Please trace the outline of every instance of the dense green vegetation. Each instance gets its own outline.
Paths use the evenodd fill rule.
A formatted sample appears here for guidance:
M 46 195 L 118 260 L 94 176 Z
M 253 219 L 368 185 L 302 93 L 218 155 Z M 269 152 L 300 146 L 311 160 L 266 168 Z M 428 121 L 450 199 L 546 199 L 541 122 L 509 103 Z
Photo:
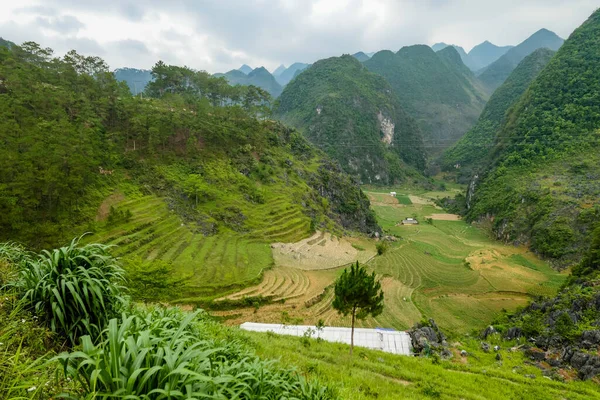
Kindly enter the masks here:
M 499 238 L 509 241 L 530 241 L 532 249 L 561 266 L 566 266 L 578 261 L 589 243 L 588 236 L 597 223 L 600 212 L 597 200 L 600 195 L 600 159 L 597 148 L 600 137 L 600 71 L 597 66 L 600 55 L 600 45 L 597 39 L 600 34 L 600 12 L 596 11 L 580 28 L 574 32 L 533 82 L 517 104 L 512 108 L 497 135 L 498 143 L 492 154 L 493 164 L 477 185 L 476 193 L 470 193 L 468 218 L 474 220 L 493 215 L 493 228 Z
M 177 309 L 138 306 L 126 303 L 125 294 L 115 283 L 121 270 L 103 246 L 95 244 L 80 246 L 75 239 L 70 246 L 35 256 L 11 244 L 0 244 L 0 269 L 3 285 L 0 290 L 3 298 L 0 309 L 3 323 L 0 327 L 2 346 L 0 353 L 0 397 L 5 398 L 54 398 L 58 396 L 82 399 L 126 397 L 132 399 L 238 398 L 243 399 L 268 398 L 327 399 L 338 398 L 334 391 L 302 377 L 290 369 L 283 369 L 270 362 L 261 361 L 250 351 L 242 336 L 214 323 L 203 312 L 185 313 Z M 70 339 L 61 349 L 57 344 L 60 339 Z M 119 299 L 120 309 L 111 309 L 115 299 Z M 41 335 L 46 342 L 42 345 L 35 335 Z M 35 283 L 31 277 L 40 277 L 41 283 Z M 39 354 L 44 347 L 49 353 Z
M 232 70 L 224 74 L 215 74 L 216 77 L 225 77 L 231 85 L 242 85 L 249 86 L 251 85 L 262 89 L 269 93 L 274 98 L 278 97 L 282 92 L 282 88 L 273 75 L 262 66 L 251 71 L 247 74 L 239 70 Z
M 508 78 L 493 94 L 482 112 L 476 125 L 472 128 L 451 148 L 446 151 L 441 160 L 441 165 L 444 170 L 454 170 L 457 163 L 459 167 L 456 171 L 461 180 L 469 179 L 483 167 L 488 160 L 489 155 L 492 150 L 497 132 L 502 124 L 508 109 L 515 104 L 531 83 L 550 60 L 555 53 L 548 49 L 543 48 L 537 50 L 523 60 L 515 69 Z
M 435 154 L 450 146 L 457 140 L 474 124 L 485 104 L 487 96 L 472 73 L 465 67 L 455 49 L 450 46 L 436 53 L 427 45 L 417 45 L 402 48 L 396 53 L 381 50 L 363 64 L 370 70 L 382 76 L 387 80 L 398 97 L 401 105 L 415 119 L 423 132 L 426 150 Z
M 498 87 L 508 78 L 510 74 L 524 58 L 539 48 L 547 48 L 554 51 L 558 50 L 565 41 L 554 33 L 546 29 L 541 29 L 532 35 L 527 39 L 518 45 L 512 48 L 501 57 L 491 64 L 480 73 L 479 78 L 489 89 L 493 91 Z
M 424 170 L 425 160 L 420 132 L 414 121 L 403 110 L 384 79 L 368 71 L 352 56 L 346 55 L 319 61 L 303 72 L 286 87 L 278 102 L 276 113 L 281 120 L 300 129 L 307 138 L 339 162 L 346 171 L 368 183 L 389 183 L 406 180 L 407 174 L 417 175 L 414 169 Z M 406 164 L 413 167 L 407 169 Z
M 366 198 L 354 181 L 308 143 L 300 134 L 264 117 L 269 113 L 269 95 L 257 87 L 229 86 L 224 79 L 185 68 L 157 63 L 152 71 L 154 79 L 147 87 L 145 99 L 133 98 L 124 84 L 118 84 L 101 59 L 70 53 L 63 59 L 52 58 L 51 51 L 30 43 L 0 52 L 0 112 L 5 133 L 0 151 L 0 238 L 26 243 L 37 249 L 63 242 L 68 236 L 89 231 L 98 233 L 92 238 L 120 246 L 112 251 L 126 258 L 126 268 L 150 268 L 148 261 L 166 261 L 173 282 L 185 282 L 193 289 L 176 291 L 178 297 L 214 296 L 214 292 L 255 282 L 272 263 L 268 242 L 298 240 L 319 229 L 371 232 L 379 230 Z

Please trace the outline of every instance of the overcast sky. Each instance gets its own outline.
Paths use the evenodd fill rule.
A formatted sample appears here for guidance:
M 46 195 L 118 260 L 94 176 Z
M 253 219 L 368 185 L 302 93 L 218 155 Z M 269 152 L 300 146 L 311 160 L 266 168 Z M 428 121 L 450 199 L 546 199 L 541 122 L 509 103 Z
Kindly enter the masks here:
M 272 70 L 282 63 L 287 66 L 296 61 L 311 63 L 322 58 L 360 51 L 370 52 L 385 49 L 397 51 L 402 46 L 421 43 L 430 45 L 441 41 L 462 46 L 467 50 L 486 39 L 497 45 L 517 44 L 539 29 L 546 28 L 565 38 L 600 5 L 597 0 L 507 0 L 497 1 L 475 0 L 170 0 L 49 0 L 41 1 L 19 0 L 0 0 L 2 12 L 0 16 L 0 36 L 17 43 L 32 40 L 55 50 L 58 56 L 73 48 L 81 53 L 102 56 L 112 68 L 124 67 L 149 68 L 158 60 L 213 72 L 224 72 L 246 63 L 253 67 L 264 66 Z

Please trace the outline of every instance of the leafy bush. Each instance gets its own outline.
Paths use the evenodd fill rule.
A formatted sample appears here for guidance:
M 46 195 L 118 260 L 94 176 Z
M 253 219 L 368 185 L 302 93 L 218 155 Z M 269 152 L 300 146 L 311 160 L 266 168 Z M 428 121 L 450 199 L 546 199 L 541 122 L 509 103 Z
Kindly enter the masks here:
M 35 258 L 23 258 L 19 264 L 20 269 L 19 278 L 14 285 L 21 292 L 23 301 L 44 319 L 51 330 L 67 339 L 74 346 L 80 336 L 87 335 L 97 338 L 110 320 L 120 312 L 125 303 L 122 293 L 123 270 L 119 267 L 115 259 L 109 255 L 107 246 L 96 244 L 79 245 L 80 238 L 76 238 L 68 246 L 50 251 L 44 251 Z
M 378 255 L 382 255 L 388 251 L 389 247 L 389 242 L 382 240 L 383 241 L 379 241 L 376 245 L 376 248 Z
M 117 397 L 132 399 L 182 399 L 197 398 L 278 399 L 285 398 L 308 399 L 329 399 L 334 397 L 329 389 L 305 380 L 292 370 L 275 369 L 273 362 L 264 362 L 246 351 L 239 342 L 215 342 L 204 338 L 203 327 L 206 322 L 199 320 L 199 312 L 188 314 L 176 309 L 166 309 L 157 307 L 147 311 L 139 311 L 133 315 L 111 320 L 99 344 L 94 345 L 90 337 L 82 337 L 82 351 L 61 354 L 57 358 L 63 366 L 65 375 L 78 381 L 83 389 L 83 394 L 75 398 Z

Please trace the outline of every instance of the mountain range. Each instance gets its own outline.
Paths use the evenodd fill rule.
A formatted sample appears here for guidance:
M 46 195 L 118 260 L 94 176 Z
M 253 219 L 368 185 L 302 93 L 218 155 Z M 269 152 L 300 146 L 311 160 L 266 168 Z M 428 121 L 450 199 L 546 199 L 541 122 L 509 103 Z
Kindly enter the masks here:
M 489 221 L 497 237 L 515 243 L 529 243 L 532 249 L 558 266 L 566 266 L 578 262 L 590 242 L 589 237 L 600 216 L 600 154 L 598 150 L 600 143 L 600 69 L 597 64 L 600 59 L 600 9 L 581 26 L 575 30 L 528 87 L 515 105 L 510 108 L 495 136 L 495 145 L 490 154 L 491 159 L 484 171 L 473 177 L 467 199 L 469 220 Z M 532 47 L 526 43 L 515 48 L 506 61 L 513 62 Z M 535 36 L 541 35 L 549 39 L 546 44 L 558 46 L 563 42 L 550 32 L 540 31 Z
M 150 70 L 130 68 L 120 68 L 113 71 L 115 78 L 119 81 L 124 81 L 128 86 L 130 90 L 133 95 L 138 95 L 144 91 L 148 83 L 152 81 L 152 76 Z
M 512 72 L 506 80 L 493 94 L 487 103 L 475 125 L 451 148 L 444 153 L 441 163 L 444 170 L 451 171 L 455 169 L 461 180 L 470 179 L 488 160 L 489 155 L 493 147 L 496 133 L 503 122 L 508 109 L 515 104 L 531 83 L 548 63 L 555 52 L 544 47 L 535 51 L 524 59 Z
M 431 48 L 437 52 L 449 46 L 451 46 L 455 48 L 459 54 L 463 62 L 471 71 L 476 72 L 486 67 L 495 61 L 514 46 L 497 46 L 487 41 L 486 41 L 474 47 L 467 54 L 462 47 L 455 45 L 449 45 L 443 42 L 434 44 Z
M 452 47 L 448 47 L 436 53 L 428 45 L 405 46 L 396 53 L 388 50 L 378 52 L 363 63 L 369 70 L 382 76 L 389 82 L 404 109 L 415 118 L 423 133 L 426 149 L 433 154 L 440 152 L 454 143 L 474 124 L 483 108 L 488 96 L 471 71 L 463 65 L 459 53 Z
M 247 74 L 240 70 L 232 70 L 224 74 L 213 74 L 217 77 L 225 77 L 231 85 L 251 85 L 259 87 L 267 91 L 274 98 L 278 97 L 281 93 L 282 89 L 281 85 L 277 82 L 274 76 L 264 67 L 260 67 L 252 70 Z
M 527 56 L 539 48 L 547 48 L 554 51 L 558 50 L 565 41 L 554 33 L 546 29 L 541 29 L 535 33 L 518 45 L 510 49 L 503 55 L 483 70 L 478 77 L 492 91 L 502 84 L 516 66 Z
M 417 170 L 424 171 L 425 161 L 421 133 L 416 123 L 402 108 L 390 85 L 380 76 L 369 71 L 353 56 L 345 55 L 318 61 L 286 86 L 279 100 L 275 115 L 284 122 L 297 128 L 313 143 L 339 162 L 345 170 L 365 183 L 378 183 L 389 184 L 405 181 L 407 165 Z

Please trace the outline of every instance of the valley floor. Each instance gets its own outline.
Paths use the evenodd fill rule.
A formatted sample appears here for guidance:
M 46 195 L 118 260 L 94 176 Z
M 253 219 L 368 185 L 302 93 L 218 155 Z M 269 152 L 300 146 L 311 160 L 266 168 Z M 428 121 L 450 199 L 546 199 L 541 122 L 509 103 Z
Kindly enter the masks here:
M 433 318 L 447 331 L 460 334 L 484 328 L 504 309 L 512 310 L 525 305 L 533 296 L 554 294 L 567 275 L 558 273 L 525 248 L 508 246 L 489 238 L 483 230 L 466 223 L 457 216 L 446 213 L 435 205 L 432 199 L 450 194 L 442 191 L 417 193 L 397 189 L 386 191 L 367 191 L 371 203 L 386 234 L 397 238 L 386 253 L 375 257 L 375 240 L 352 238 L 337 238 L 329 234 L 317 233 L 312 237 L 295 244 L 272 244 L 275 266 L 265 273 L 263 282 L 226 297 L 230 299 L 240 299 L 246 296 L 271 296 L 275 303 L 262 306 L 215 312 L 230 324 L 238 324 L 248 321 L 259 322 L 315 324 L 321 319 L 329 326 L 349 326 L 349 318 L 340 317 L 331 306 L 333 298 L 332 284 L 344 267 L 334 267 L 359 259 L 380 276 L 385 294 L 385 307 L 382 315 L 359 322 L 357 326 L 405 329 L 424 318 Z M 419 225 L 402 225 L 401 220 L 411 217 L 419 221 Z M 390 196 L 389 191 L 397 191 L 397 197 Z

